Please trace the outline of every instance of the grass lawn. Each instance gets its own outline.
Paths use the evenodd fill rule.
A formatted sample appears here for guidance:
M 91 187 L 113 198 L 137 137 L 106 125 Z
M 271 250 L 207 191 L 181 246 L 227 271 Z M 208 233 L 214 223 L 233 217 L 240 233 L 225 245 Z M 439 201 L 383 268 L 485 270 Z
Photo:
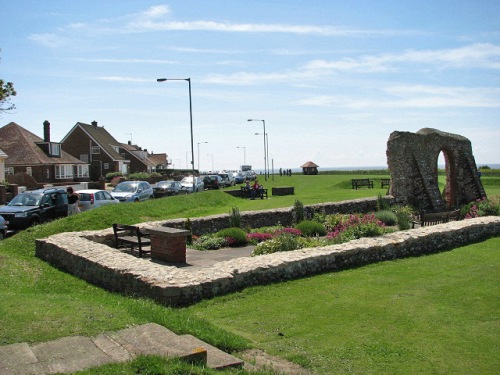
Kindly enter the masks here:
M 232 351 L 254 346 L 307 365 L 325 373 L 334 368 L 341 372 L 349 372 L 400 373 L 410 372 L 410 364 L 419 367 L 422 373 L 450 373 L 449 369 L 457 367 L 457 373 L 491 373 L 494 366 L 499 369 L 498 350 L 498 319 L 495 314 L 498 310 L 498 259 L 495 251 L 500 245 L 498 238 L 434 256 L 383 263 L 362 268 L 248 290 L 184 309 L 165 308 L 148 300 L 130 298 L 108 292 L 58 270 L 34 257 L 35 239 L 62 232 L 108 228 L 113 222 L 134 223 L 180 217 L 192 217 L 229 212 L 233 206 L 242 211 L 292 206 L 296 198 L 305 204 L 376 196 L 385 192 L 376 181 L 374 189 L 351 190 L 351 178 L 370 177 L 378 180 L 384 175 L 334 175 L 276 177 L 267 182 L 260 178 L 264 186 L 295 186 L 295 195 L 253 201 L 232 197 L 222 191 L 212 191 L 192 195 L 158 199 L 136 204 L 124 204 L 101 208 L 32 228 L 0 242 L 0 345 L 21 342 L 40 342 L 70 335 L 95 335 L 104 331 L 121 329 L 133 324 L 157 322 L 179 333 L 190 333 L 225 350 Z M 488 195 L 500 195 L 500 178 L 483 178 Z M 316 334 L 309 333 L 314 325 Z
M 250 288 L 238 293 L 202 302 L 187 309 L 215 325 L 245 337 L 258 347 L 274 355 L 283 356 L 323 374 L 366 373 L 387 374 L 490 374 L 498 372 L 500 363 L 498 352 L 500 297 L 499 279 L 500 269 L 500 237 L 485 242 L 434 255 L 375 264 L 360 268 L 261 287 Z

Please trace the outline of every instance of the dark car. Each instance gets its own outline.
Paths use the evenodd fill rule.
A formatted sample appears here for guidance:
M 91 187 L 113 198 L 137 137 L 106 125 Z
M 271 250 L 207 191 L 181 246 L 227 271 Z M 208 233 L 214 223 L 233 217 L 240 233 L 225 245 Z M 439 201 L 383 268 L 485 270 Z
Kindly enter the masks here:
M 9 230 L 15 230 L 24 229 L 31 226 L 43 223 L 47 221 L 62 217 L 68 216 L 68 197 L 65 189 L 55 188 L 49 189 L 42 189 L 26 191 L 16 196 L 6 205 L 0 208 L 0 214 L 5 220 L 5 224 Z
M 203 178 L 204 188 L 209 190 L 214 189 L 218 189 L 222 187 L 223 187 L 223 185 L 222 178 L 218 175 L 208 175 Z
M 177 195 L 181 193 L 187 193 L 187 191 L 183 189 L 183 187 L 179 181 L 167 180 L 169 181 L 161 181 L 157 183 L 155 187 L 153 187 L 154 194 L 155 198 Z

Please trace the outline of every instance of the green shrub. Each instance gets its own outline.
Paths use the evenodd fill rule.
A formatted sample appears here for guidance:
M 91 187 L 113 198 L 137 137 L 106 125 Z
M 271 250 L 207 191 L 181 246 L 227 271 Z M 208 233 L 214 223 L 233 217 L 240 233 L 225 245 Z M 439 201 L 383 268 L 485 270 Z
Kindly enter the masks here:
M 216 250 L 222 247 L 226 246 L 226 239 L 212 235 L 204 235 L 197 238 L 193 241 L 192 246 L 194 249 L 201 250 Z
M 237 228 L 233 227 L 234 228 L 229 228 L 223 229 L 216 233 L 215 236 L 225 239 L 228 246 L 241 246 L 247 244 L 247 240 L 246 233 L 241 228 Z
M 110 181 L 117 177 L 123 177 L 123 173 L 121 172 L 109 172 L 111 173 L 107 173 L 105 177 L 106 182 L 112 182 Z
M 383 196 L 379 193 L 377 197 L 377 211 L 389 210 L 390 208 L 390 204 L 388 200 L 382 197 Z
M 382 221 L 385 225 L 390 226 L 397 225 L 395 224 L 399 221 L 395 213 L 389 210 L 380 210 L 375 213 L 375 217 L 379 220 Z
M 323 224 L 320 223 L 316 221 L 306 220 L 304 220 L 295 225 L 295 229 L 297 229 L 301 231 L 303 236 L 307 237 L 318 236 L 325 236 L 326 234 L 326 230 Z
M 304 212 L 304 206 L 302 202 L 298 200 L 295 200 L 292 214 L 294 223 L 298 223 L 304 220 L 305 219 Z
M 304 238 L 288 234 L 285 234 L 260 243 L 255 247 L 252 253 L 252 256 L 267 254 L 284 251 L 291 251 L 306 247 L 308 247 L 308 242 L 306 238 Z
M 484 216 L 496 216 L 500 215 L 500 203 L 492 201 L 487 198 L 483 198 L 469 203 L 461 208 L 461 217 L 468 219 L 468 218 L 472 218 Z
M 236 207 L 232 207 L 231 212 L 228 214 L 230 215 L 229 219 L 229 223 L 230 227 L 242 228 L 241 227 L 241 217 L 240 213 L 239 208 Z
M 393 212 L 394 212 L 397 218 L 398 228 L 401 230 L 405 230 L 410 229 L 411 223 L 413 219 L 413 216 L 415 212 L 413 208 L 407 205 L 405 206 L 396 207 Z
M 129 178 L 132 180 L 142 180 L 147 179 L 151 176 L 150 175 L 149 173 L 141 172 L 137 172 L 139 173 L 134 173 L 129 175 Z
M 335 243 L 341 243 L 364 237 L 372 237 L 382 235 L 385 231 L 384 224 L 373 215 L 363 215 L 365 216 L 350 214 L 352 215 L 342 215 L 334 217 L 338 220 L 338 224 L 333 227 L 333 230 L 328 233 L 327 238 Z

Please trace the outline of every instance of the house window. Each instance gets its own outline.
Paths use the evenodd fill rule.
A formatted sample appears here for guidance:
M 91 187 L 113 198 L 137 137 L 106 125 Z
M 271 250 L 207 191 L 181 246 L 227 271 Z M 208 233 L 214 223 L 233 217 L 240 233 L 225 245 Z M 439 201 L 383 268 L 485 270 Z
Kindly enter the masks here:
M 14 175 L 14 167 L 5 167 L 5 174 L 8 175 Z
M 112 146 L 114 145 L 110 146 L 113 148 L 116 153 L 119 153 L 119 147 L 117 146 Z
M 73 165 L 56 165 L 55 168 L 55 178 L 58 179 L 64 179 L 73 178 Z
M 104 169 L 107 170 L 109 169 L 109 163 L 104 163 Z
M 87 163 L 89 162 L 89 154 L 80 154 L 79 159 L 80 160 Z
M 60 156 L 61 152 L 61 145 L 58 143 L 50 143 L 50 155 L 53 156 Z
M 26 169 L 26 173 L 31 176 L 32 176 L 32 167 L 27 167 Z
M 98 146 L 92 146 L 92 154 L 100 154 L 100 147 Z
M 87 165 L 77 165 L 76 168 L 76 177 L 89 177 L 89 166 Z

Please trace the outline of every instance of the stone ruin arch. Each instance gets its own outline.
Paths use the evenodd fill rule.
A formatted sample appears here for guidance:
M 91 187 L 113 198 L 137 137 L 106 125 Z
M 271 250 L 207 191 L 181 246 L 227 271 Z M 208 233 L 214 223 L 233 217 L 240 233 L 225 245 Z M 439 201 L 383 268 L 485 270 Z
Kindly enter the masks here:
M 409 204 L 421 210 L 432 212 L 443 211 L 487 196 L 481 182 L 473 155 L 470 141 L 462 136 L 429 128 L 424 128 L 415 133 L 395 131 L 391 134 L 387 143 L 387 157 L 391 180 L 390 193 L 398 203 Z M 446 167 L 446 184 L 442 193 L 438 185 L 438 169 L 437 164 L 439 153 L 443 151 Z

